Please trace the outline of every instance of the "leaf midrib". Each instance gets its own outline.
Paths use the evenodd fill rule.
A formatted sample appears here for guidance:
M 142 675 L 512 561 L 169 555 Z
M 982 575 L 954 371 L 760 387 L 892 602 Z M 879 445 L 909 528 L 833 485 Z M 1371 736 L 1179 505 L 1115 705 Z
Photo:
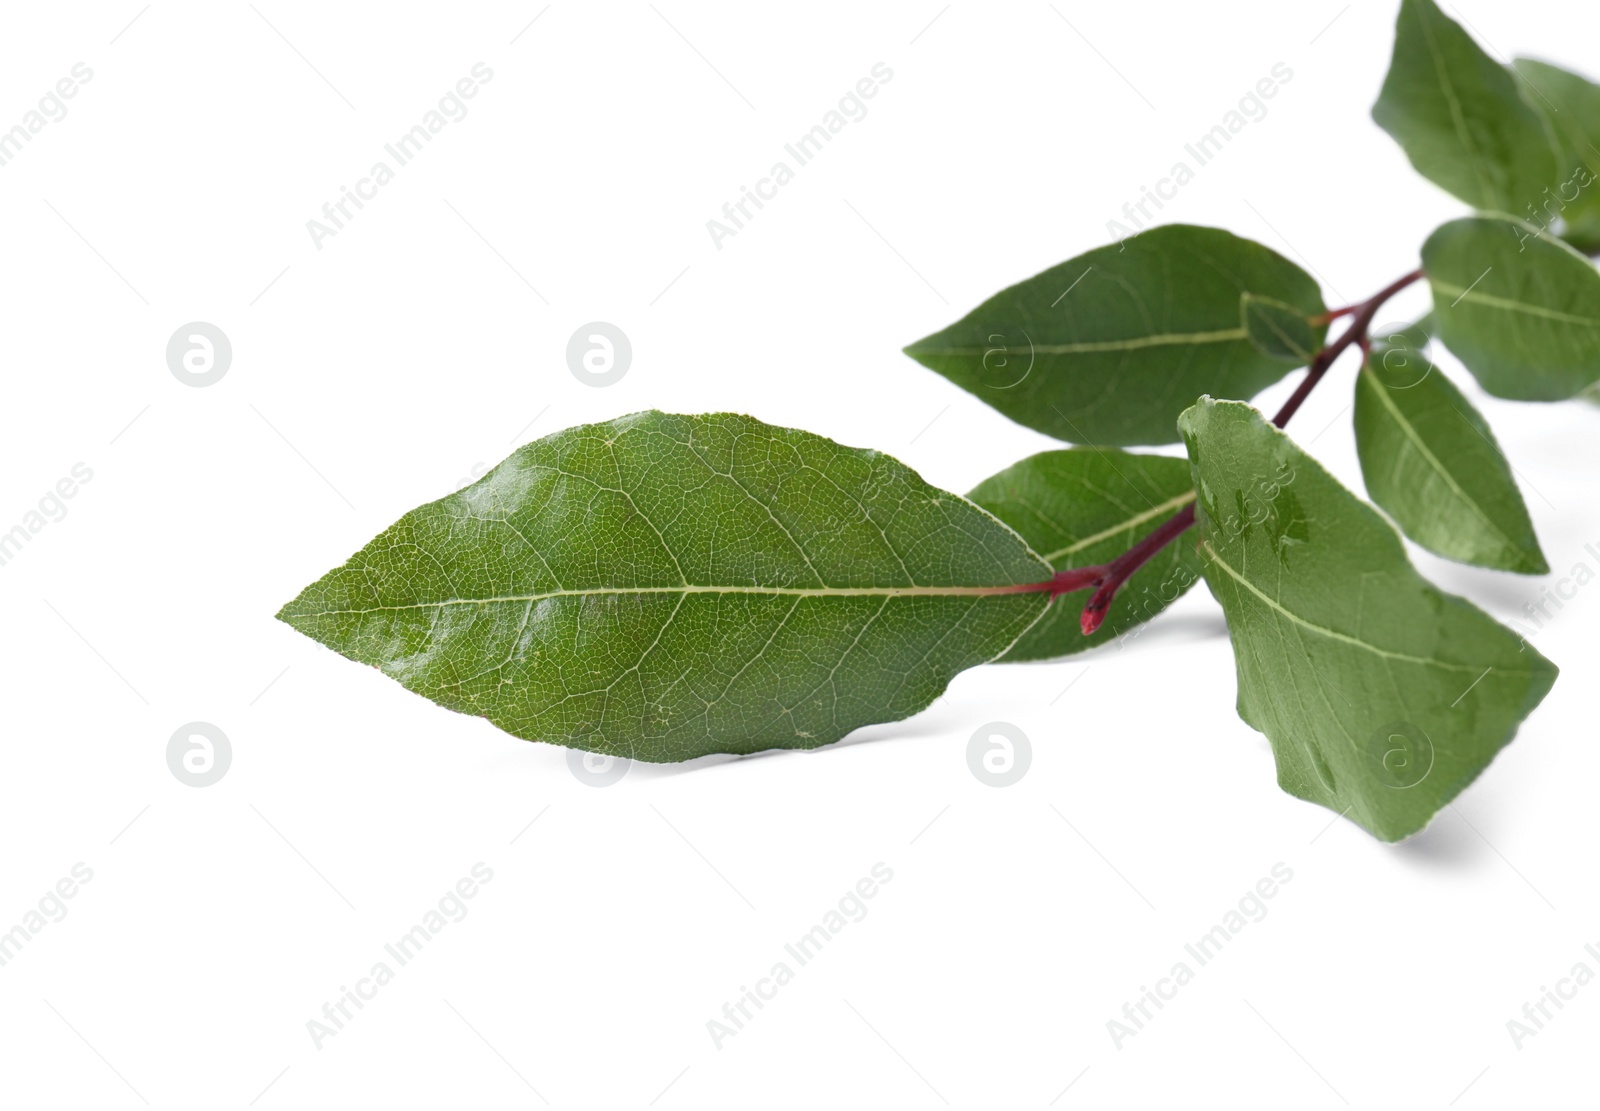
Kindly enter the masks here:
M 1434 36 L 1434 29 L 1430 24 L 1426 14 L 1419 12 L 1416 18 L 1426 44 L 1440 88 L 1446 99 L 1457 136 L 1470 153 L 1469 162 L 1485 199 L 1491 203 L 1497 201 L 1498 194 L 1485 172 L 1483 164 L 1484 159 L 1466 124 L 1461 103 L 1449 76 L 1447 66 Z
M 1468 287 L 1464 288 L 1430 277 L 1430 282 L 1436 291 L 1446 296 L 1455 294 L 1457 302 L 1464 300 L 1483 304 L 1490 307 L 1589 328 L 1600 328 L 1600 319 L 1581 316 L 1476 291 Z
M 1406 437 L 1433 470 L 1439 475 L 1462 502 L 1467 505 L 1485 526 L 1502 540 L 1509 549 L 1520 553 L 1518 546 L 1487 514 L 1483 508 L 1462 488 L 1451 473 L 1424 442 L 1415 427 L 1387 395 L 1387 389 L 1371 370 L 1364 366 L 1360 373 L 1367 378 L 1381 403 L 1399 426 Z
M 495 596 L 484 598 L 456 598 L 400 605 L 328 610 L 287 614 L 293 619 L 436 608 L 458 605 L 480 605 L 510 603 L 527 604 L 555 598 L 621 595 L 646 595 L 733 594 L 806 597 L 995 597 L 1025 593 L 1024 584 L 984 586 L 818 587 L 812 588 L 735 585 L 720 586 L 693 584 L 633 587 L 602 587 L 574 590 L 559 590 L 529 595 Z
M 1215 564 L 1223 569 L 1228 575 L 1272 609 L 1294 624 L 1326 637 L 1364 650 L 1385 659 L 1412 663 L 1471 674 L 1480 674 L 1482 669 L 1474 665 L 1457 664 L 1431 657 L 1424 657 L 1391 651 L 1344 633 L 1315 624 L 1285 608 L 1282 604 L 1259 589 L 1218 555 L 1208 540 L 1202 540 L 1201 545 Z M 1503 674 L 1532 675 L 1534 671 L 1497 667 Z
M 1229 342 L 1249 338 L 1245 327 L 1222 330 L 1190 333 L 1165 333 L 1119 340 L 1093 341 L 1065 344 L 1031 344 L 1031 350 L 1037 354 L 1078 354 L 1123 351 L 1153 347 L 1205 343 Z M 925 347 L 916 345 L 909 349 L 915 355 L 983 355 L 994 348 L 987 346 Z
M 1044 560 L 1054 565 L 1057 559 L 1083 550 L 1164 514 L 1181 508 L 1194 500 L 1196 495 L 1192 489 L 1152 507 L 1148 510 L 1133 515 L 1111 527 L 1079 540 L 1059 550 L 1043 555 Z

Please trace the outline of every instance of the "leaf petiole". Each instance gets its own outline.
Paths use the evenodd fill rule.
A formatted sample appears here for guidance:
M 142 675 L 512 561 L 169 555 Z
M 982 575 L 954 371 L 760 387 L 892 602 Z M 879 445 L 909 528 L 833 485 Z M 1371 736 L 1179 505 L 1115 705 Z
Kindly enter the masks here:
M 1019 592 L 1049 592 L 1053 601 L 1059 595 L 1093 587 L 1093 591 L 1085 605 L 1079 621 L 1084 636 L 1092 635 L 1101 625 L 1118 591 L 1139 568 L 1195 523 L 1195 505 L 1190 503 L 1109 563 L 1060 571 L 1047 581 L 1016 588 Z M 1363 302 L 1324 314 L 1313 322 L 1320 324 L 1348 315 L 1352 318 L 1349 327 L 1333 342 L 1322 347 L 1310 361 L 1307 374 L 1271 422 L 1282 429 L 1341 354 L 1354 344 L 1365 354 L 1370 348 L 1369 330 L 1377 312 L 1391 298 L 1423 277 L 1419 268 L 1394 281 Z

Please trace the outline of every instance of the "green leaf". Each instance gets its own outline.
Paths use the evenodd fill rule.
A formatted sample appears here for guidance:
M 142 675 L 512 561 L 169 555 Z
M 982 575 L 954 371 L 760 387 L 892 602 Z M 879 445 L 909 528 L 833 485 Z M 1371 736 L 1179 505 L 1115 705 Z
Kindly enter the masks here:
M 1570 398 L 1600 378 L 1600 274 L 1591 262 L 1564 243 L 1520 221 L 1498 216 L 1474 216 L 1453 221 L 1438 228 L 1422 247 L 1423 268 L 1433 289 L 1436 333 L 1491 395 L 1520 400 L 1549 401 Z
M 1440 591 L 1415 573 L 1394 530 L 1253 409 L 1241 403 L 1203 399 L 1180 419 L 1198 490 L 1197 514 L 1205 579 L 1224 609 L 1235 649 L 1239 714 L 1271 742 L 1283 790 L 1346 815 L 1383 840 L 1398 840 L 1418 831 L 1485 768 L 1552 686 L 1558 670 L 1530 646 L 1466 601 Z M 1270 496 L 1262 484 L 1270 474 L 1276 486 Z
M 1544 112 L 1563 144 L 1562 180 L 1513 214 L 1546 228 L 1559 219 L 1561 235 L 1586 244 L 1600 240 L 1600 85 L 1555 65 L 1521 57 L 1512 64 L 1513 72 L 1523 79 L 1525 100 Z
M 1423 316 L 1411 325 L 1388 332 L 1373 332 L 1370 337 L 1372 348 L 1385 354 L 1384 366 L 1393 376 L 1404 366 L 1410 367 L 1412 372 L 1406 380 L 1414 380 L 1431 369 L 1431 363 L 1423 354 L 1431 341 L 1435 330 L 1432 312 Z
M 1459 25 L 1445 16 L 1431 0 L 1403 0 L 1397 23 L 1393 57 L 1382 91 L 1372 110 L 1373 119 L 1397 141 L 1420 174 L 1477 208 L 1520 213 L 1527 203 L 1539 203 L 1545 189 L 1562 179 L 1558 147 L 1539 113 L 1524 100 L 1511 73 L 1483 51 Z
M 1561 233 L 1561 239 L 1585 256 L 1592 257 L 1600 254 L 1600 223 L 1592 226 L 1565 228 Z
M 1357 377 L 1354 413 L 1356 444 L 1368 493 L 1416 543 L 1437 554 L 1471 564 L 1527 574 L 1543 574 L 1549 571 L 1512 473 L 1485 420 L 1441 372 L 1421 373 L 1409 358 L 1387 367 L 1388 356 L 1408 353 L 1375 351 Z
M 1242 320 L 1252 343 L 1264 355 L 1298 366 L 1306 365 L 1314 355 L 1318 337 L 1309 317 L 1298 308 L 1273 299 L 1246 293 L 1241 299 Z
M 1013 528 L 1058 571 L 1107 563 L 1194 499 L 1186 460 L 1089 448 L 1077 448 L 1036 454 L 983 481 L 967 497 Z M 1085 637 L 1078 622 L 1086 591 L 1062 594 L 1002 659 L 1009 662 L 1055 658 L 1095 647 L 1116 638 L 1158 614 L 1199 579 L 1199 565 L 1192 545 L 1182 541 L 1169 545 L 1131 577 L 1116 596 L 1101 628 Z
M 515 736 L 648 761 L 826 745 L 863 725 L 905 718 L 931 704 L 957 672 L 1003 654 L 1046 608 L 1046 595 L 1006 589 L 1048 579 L 1051 570 L 1014 532 L 965 499 L 930 486 L 892 458 L 736 415 L 682 416 L 648 412 L 560 432 L 524 446 L 468 488 L 407 513 L 344 564 L 305 589 L 277 615 L 303 633 L 452 710 L 482 716 Z
M 1202 393 L 1248 398 L 1282 377 L 1289 367 L 1255 348 L 1242 321 L 1241 295 L 1251 293 L 1274 298 L 1310 317 L 1326 311 L 1315 281 L 1297 266 L 1263 246 L 1219 229 L 1171 224 L 1086 253 L 997 294 L 955 324 L 906 348 L 906 353 L 1025 426 L 1069 442 L 1109 445 L 1176 443 L 1176 416 Z M 1312 338 L 1319 343 L 1325 328 L 1317 328 Z

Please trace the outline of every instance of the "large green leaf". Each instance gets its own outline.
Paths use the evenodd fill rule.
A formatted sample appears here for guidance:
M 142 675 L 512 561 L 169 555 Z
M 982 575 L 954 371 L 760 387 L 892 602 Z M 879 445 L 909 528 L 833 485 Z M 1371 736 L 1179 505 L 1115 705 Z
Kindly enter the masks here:
M 1564 145 L 1561 179 L 1539 198 L 1533 198 L 1513 214 L 1546 227 L 1558 219 L 1564 236 L 1584 245 L 1600 242 L 1600 85 L 1555 65 L 1519 57 L 1512 70 L 1524 80 L 1525 100 L 1544 111 Z
M 886 455 L 735 415 L 682 416 L 650 412 L 564 431 L 526 445 L 468 488 L 407 513 L 344 564 L 305 589 L 277 615 L 305 634 L 452 710 L 482 716 L 519 737 L 652 761 L 830 744 L 861 725 L 905 718 L 932 703 L 956 673 L 1004 653 L 1047 607 L 1046 594 L 1007 592 L 1006 587 L 1048 580 L 1051 570 L 1014 532 L 962 497 L 936 489 Z
M 1437 335 L 1490 393 L 1505 398 L 1542 401 L 1567 399 L 1600 378 L 1600 274 L 1592 263 L 1567 244 L 1523 222 L 1499 216 L 1477 216 L 1456 220 L 1439 227 L 1422 246 L 1423 268 L 1432 287 L 1435 304 L 1433 318 Z
M 1475 207 L 1514 213 L 1541 201 L 1544 189 L 1562 180 L 1559 146 L 1540 115 L 1519 92 L 1514 76 L 1481 49 L 1461 27 L 1443 14 L 1432 0 L 1402 0 L 1392 60 L 1382 91 L 1371 112 L 1375 121 L 1397 141 L 1420 174 Z
M 1415 573 L 1394 530 L 1253 409 L 1241 403 L 1203 399 L 1179 419 L 1193 465 L 1205 579 L 1224 609 L 1236 655 L 1239 716 L 1266 735 L 1273 748 L 1282 789 L 1346 815 L 1383 840 L 1398 840 L 1419 830 L 1484 769 L 1550 689 L 1557 670 L 1530 646 L 1465 600 L 1440 591 Z M 1267 496 L 1261 483 L 1273 475 L 1275 493 Z
M 967 497 L 1013 528 L 1058 571 L 1107 563 L 1194 499 L 1188 464 L 1184 459 L 1130 454 L 1112 449 L 1076 448 L 1036 454 L 981 482 Z M 1199 563 L 1192 544 L 1180 541 L 1168 546 L 1132 576 L 1117 594 L 1100 629 L 1085 637 L 1079 624 L 1084 592 L 1063 594 L 1002 658 L 1006 661 L 1048 659 L 1082 651 L 1110 641 L 1157 615 L 1199 578 Z
M 1175 417 L 1202 393 L 1247 398 L 1281 378 L 1292 365 L 1255 347 L 1245 324 L 1241 297 L 1247 293 L 1274 299 L 1310 318 L 1326 311 L 1315 281 L 1300 268 L 1263 246 L 1218 229 L 1174 224 L 1152 229 L 1126 241 L 1093 250 L 999 293 L 953 325 L 906 348 L 907 353 L 1019 423 L 1065 441 L 1088 444 L 1123 445 L 1177 442 Z M 1326 326 L 1311 330 L 1319 345 Z
M 1439 555 L 1477 565 L 1528 574 L 1544 574 L 1549 570 L 1514 478 L 1483 417 L 1438 369 L 1418 375 L 1416 363 L 1409 356 L 1396 366 L 1386 366 L 1386 352 L 1376 349 L 1357 377 L 1354 416 L 1356 444 L 1368 493 L 1413 541 Z

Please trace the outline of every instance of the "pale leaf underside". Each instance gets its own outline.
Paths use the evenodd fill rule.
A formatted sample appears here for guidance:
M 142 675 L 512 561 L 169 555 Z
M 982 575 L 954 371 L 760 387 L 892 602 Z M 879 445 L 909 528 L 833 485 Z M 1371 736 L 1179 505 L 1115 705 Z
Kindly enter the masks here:
M 1267 735 L 1277 760 L 1279 783 L 1287 792 L 1342 813 L 1386 841 L 1413 834 L 1480 773 L 1549 690 L 1557 670 L 1530 646 L 1469 603 L 1432 587 L 1413 570 L 1393 529 L 1256 412 L 1243 404 L 1203 400 L 1181 418 L 1197 483 L 1205 578 L 1224 609 L 1235 650 L 1241 718 Z M 1261 473 L 1287 476 L 1240 528 L 1222 526 L 1259 495 Z

